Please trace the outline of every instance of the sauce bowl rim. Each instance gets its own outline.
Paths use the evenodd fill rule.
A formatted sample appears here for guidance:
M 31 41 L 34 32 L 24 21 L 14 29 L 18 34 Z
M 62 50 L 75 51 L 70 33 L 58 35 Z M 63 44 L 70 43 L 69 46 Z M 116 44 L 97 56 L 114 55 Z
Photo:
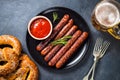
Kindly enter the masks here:
M 41 15 L 37 16 L 36 16 L 31 19 L 28 24 L 28 32 L 32 38 L 36 39 L 37 40 L 43 40 L 47 38 L 51 35 L 53 29 L 52 22 L 50 21 L 51 20 L 46 17 Z M 38 19 L 40 19 L 40 18 L 44 19 L 48 21 L 50 25 L 50 32 L 47 34 L 48 35 L 42 38 L 35 37 L 31 32 L 30 29 L 32 22 Z

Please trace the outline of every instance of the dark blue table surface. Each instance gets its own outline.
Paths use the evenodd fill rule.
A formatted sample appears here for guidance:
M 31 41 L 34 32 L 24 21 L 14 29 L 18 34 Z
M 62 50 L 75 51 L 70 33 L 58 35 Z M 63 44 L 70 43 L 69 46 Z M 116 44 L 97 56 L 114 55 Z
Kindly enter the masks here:
M 62 7 L 66 7 L 71 9 L 75 11 L 82 16 L 88 25 L 90 29 L 91 35 L 91 37 L 90 37 L 92 41 L 91 45 L 85 56 L 80 63 L 75 66 L 67 71 L 63 72 L 53 72 L 52 70 L 48 70 L 44 68 L 36 63 L 39 67 L 40 75 L 39 74 L 40 79 L 38 80 L 82 80 L 82 79 L 86 74 L 90 68 L 93 62 L 93 59 L 92 52 L 95 40 L 99 36 L 104 38 L 105 39 L 110 41 L 111 43 L 111 45 L 106 54 L 100 61 L 97 66 L 97 68 L 95 74 L 95 80 L 120 80 L 120 40 L 117 40 L 115 39 L 107 33 L 98 31 L 92 26 L 91 21 L 91 14 L 97 2 L 98 4 L 99 0 L 0 0 L 0 35 L 5 34 L 10 34 L 15 36 L 21 41 L 23 49 L 24 52 L 28 53 L 28 55 L 32 58 L 27 48 L 26 41 L 27 25 L 30 19 L 40 12 L 48 8 L 53 7 L 57 7 L 55 6 Z M 120 2 L 120 0 L 117 1 Z

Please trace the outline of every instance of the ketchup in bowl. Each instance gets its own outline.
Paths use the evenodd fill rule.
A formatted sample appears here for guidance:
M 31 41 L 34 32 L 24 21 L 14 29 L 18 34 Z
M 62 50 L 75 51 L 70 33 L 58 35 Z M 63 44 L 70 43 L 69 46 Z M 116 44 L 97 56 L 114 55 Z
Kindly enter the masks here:
M 43 16 L 37 16 L 33 18 L 32 18 L 29 23 L 28 26 L 28 31 L 32 38 L 33 37 L 34 39 L 41 40 L 46 39 L 49 35 L 50 37 L 50 35 L 52 31 L 52 25 L 50 21 L 47 17 Z

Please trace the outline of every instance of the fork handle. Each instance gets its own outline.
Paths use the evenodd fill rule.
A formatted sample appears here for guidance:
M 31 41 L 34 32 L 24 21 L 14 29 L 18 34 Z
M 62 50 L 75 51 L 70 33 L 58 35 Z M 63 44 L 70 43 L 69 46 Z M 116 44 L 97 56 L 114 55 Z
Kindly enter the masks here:
M 94 76 L 96 65 L 98 60 L 95 60 L 94 63 L 94 65 L 91 78 L 90 79 L 90 80 L 94 80 Z
M 83 80 L 88 80 L 91 73 L 95 65 L 95 63 L 93 63 L 93 64 L 86 76 L 84 76 Z

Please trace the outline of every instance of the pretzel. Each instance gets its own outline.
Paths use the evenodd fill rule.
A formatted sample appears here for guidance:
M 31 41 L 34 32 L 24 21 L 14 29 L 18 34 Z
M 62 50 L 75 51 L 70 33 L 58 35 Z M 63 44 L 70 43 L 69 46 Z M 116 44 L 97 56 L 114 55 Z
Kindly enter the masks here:
M 0 80 L 8 80 L 3 77 L 0 77 Z
M 0 36 L 0 80 L 38 80 L 38 69 L 37 67 L 31 59 L 30 61 L 30 59 L 27 55 L 23 54 L 21 54 L 21 44 L 19 40 L 15 37 L 10 35 L 4 35 Z M 11 47 L 6 46 L 8 47 L 4 46 L 6 47 L 1 47 L 1 45 L 8 45 Z
M 20 63 L 17 70 L 16 70 L 12 73 L 5 77 L 4 79 L 11 80 L 38 80 L 38 70 L 37 66 L 32 62 L 34 61 L 31 61 L 29 57 L 27 55 L 23 54 L 20 58 Z
M 14 50 L 8 47 L 6 47 L 2 49 L 0 47 L 0 62 L 7 62 L 1 65 L 0 66 L 0 76 L 3 75 L 8 75 L 6 74 L 10 73 L 16 69 L 19 63 L 19 60 L 17 59 L 19 59 L 17 54 L 14 53 L 16 52 L 12 51 Z
M 15 53 L 18 55 L 22 54 L 21 53 L 21 48 L 22 50 L 21 45 L 21 44 L 19 40 L 15 37 L 11 35 L 1 35 L 0 38 L 0 45 L 10 45 Z

